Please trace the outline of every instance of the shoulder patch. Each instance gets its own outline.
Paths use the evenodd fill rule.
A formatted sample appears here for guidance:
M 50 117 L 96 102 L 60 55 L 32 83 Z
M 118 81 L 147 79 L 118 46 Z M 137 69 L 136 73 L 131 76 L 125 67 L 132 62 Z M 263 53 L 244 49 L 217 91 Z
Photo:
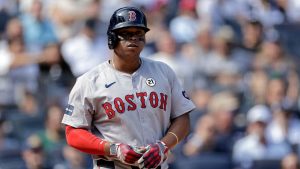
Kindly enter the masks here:
M 65 114 L 70 115 L 72 115 L 74 108 L 75 107 L 69 104 L 68 105 L 65 110 Z

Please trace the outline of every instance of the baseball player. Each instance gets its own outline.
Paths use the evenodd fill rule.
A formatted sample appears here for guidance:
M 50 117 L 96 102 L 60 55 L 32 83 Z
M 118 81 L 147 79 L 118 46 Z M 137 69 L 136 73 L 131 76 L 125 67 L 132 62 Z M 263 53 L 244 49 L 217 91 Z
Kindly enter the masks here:
M 94 169 L 121 169 L 154 168 L 167 169 L 168 165 L 166 161 L 168 152 L 172 148 L 186 136 L 189 130 L 189 113 L 195 106 L 185 94 L 174 73 L 166 64 L 148 59 L 140 57 L 140 53 L 143 49 L 145 44 L 145 35 L 148 31 L 146 17 L 142 11 L 134 7 L 124 7 L 115 11 L 111 17 L 109 26 L 107 31 L 109 48 L 113 50 L 111 59 L 99 65 L 78 78 L 73 88 L 70 93 L 67 107 L 62 121 L 66 126 L 66 138 L 69 145 L 76 148 L 81 151 L 92 155 L 94 163 Z

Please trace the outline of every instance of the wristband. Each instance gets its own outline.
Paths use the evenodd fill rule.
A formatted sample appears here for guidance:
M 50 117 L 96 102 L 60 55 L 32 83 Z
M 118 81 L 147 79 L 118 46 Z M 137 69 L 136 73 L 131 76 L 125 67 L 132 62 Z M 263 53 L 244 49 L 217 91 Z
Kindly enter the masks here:
M 110 156 L 117 156 L 117 144 L 113 143 L 111 144 L 110 145 Z
M 160 141 L 157 141 L 157 143 L 161 149 L 162 151 L 163 149 L 163 153 L 166 154 L 167 153 L 169 149 L 166 144 L 162 141 L 158 140 Z
M 169 132 L 171 131 L 167 132 L 171 134 L 174 136 L 175 136 L 176 140 L 176 144 L 180 143 L 179 142 L 178 136 L 173 132 Z

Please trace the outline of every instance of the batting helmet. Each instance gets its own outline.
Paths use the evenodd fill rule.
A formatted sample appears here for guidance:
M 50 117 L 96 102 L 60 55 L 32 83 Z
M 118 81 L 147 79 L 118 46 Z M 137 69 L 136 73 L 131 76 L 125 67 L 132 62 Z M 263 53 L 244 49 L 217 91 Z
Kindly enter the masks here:
M 107 31 L 108 39 L 108 45 L 110 49 L 112 49 L 117 45 L 118 39 L 117 34 L 116 36 L 115 30 L 128 27 L 137 27 L 141 28 L 145 30 L 145 32 L 149 31 L 149 28 L 147 28 L 147 21 L 145 15 L 142 11 L 137 8 L 133 7 L 124 7 L 115 11 L 111 17 L 110 20 L 109 26 Z

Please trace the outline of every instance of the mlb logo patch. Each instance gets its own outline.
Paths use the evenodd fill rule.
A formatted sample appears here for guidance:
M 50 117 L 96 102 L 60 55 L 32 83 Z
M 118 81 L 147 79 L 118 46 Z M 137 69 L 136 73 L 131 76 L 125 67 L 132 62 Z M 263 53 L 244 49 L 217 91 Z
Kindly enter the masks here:
M 70 115 L 72 115 L 74 108 L 75 107 L 69 104 L 65 110 L 65 114 Z

